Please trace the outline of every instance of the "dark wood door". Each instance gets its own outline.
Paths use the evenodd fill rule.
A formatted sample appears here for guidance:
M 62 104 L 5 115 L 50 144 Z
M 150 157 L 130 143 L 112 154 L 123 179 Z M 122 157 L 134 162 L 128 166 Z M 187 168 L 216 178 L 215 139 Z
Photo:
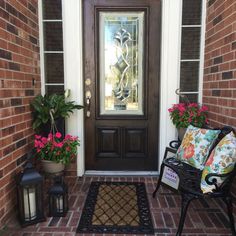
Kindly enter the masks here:
M 115 170 L 154 171 L 158 169 L 159 102 L 160 64 L 161 7 L 160 0 L 83 0 L 84 64 L 84 86 L 86 106 L 85 111 L 85 164 L 86 170 Z

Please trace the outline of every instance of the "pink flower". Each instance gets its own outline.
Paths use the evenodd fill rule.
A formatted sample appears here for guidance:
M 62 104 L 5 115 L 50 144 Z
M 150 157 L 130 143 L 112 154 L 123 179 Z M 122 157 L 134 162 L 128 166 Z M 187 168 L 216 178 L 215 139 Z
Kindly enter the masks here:
M 198 105 L 197 103 L 191 103 L 187 106 L 190 107 L 196 107 L 197 109 Z
M 62 148 L 63 147 L 63 143 L 61 142 L 57 143 L 55 142 L 53 143 L 55 147 Z
M 61 138 L 62 136 L 60 132 L 56 132 L 55 137 L 57 138 Z
M 35 139 L 41 139 L 41 136 L 39 135 L 35 135 Z
M 37 147 L 39 146 L 39 142 L 40 141 L 36 140 L 34 142 L 34 147 L 38 148 Z
M 70 139 L 71 139 L 72 136 L 68 134 L 65 136 L 65 140 Z
M 41 139 L 43 144 L 46 144 L 48 140 L 46 139 L 48 138 L 42 137 L 42 139 Z
M 73 141 L 74 141 L 78 140 L 78 136 L 73 136 L 71 137 Z
M 208 107 L 204 105 L 203 105 L 201 109 L 203 111 L 208 111 Z
M 51 133 L 48 134 L 48 139 L 51 140 L 53 139 L 53 134 Z
M 186 111 L 186 108 L 184 103 L 180 103 L 179 105 L 178 103 L 178 109 L 181 113 L 182 112 Z
M 39 148 L 43 148 L 45 145 L 41 142 L 39 142 Z

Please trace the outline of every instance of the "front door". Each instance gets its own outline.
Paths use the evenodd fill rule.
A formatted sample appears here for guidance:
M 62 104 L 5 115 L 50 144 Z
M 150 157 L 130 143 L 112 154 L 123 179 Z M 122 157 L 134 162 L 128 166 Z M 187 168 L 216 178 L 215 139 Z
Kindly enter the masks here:
M 161 9 L 160 0 L 83 0 L 84 69 L 85 113 L 85 170 L 108 170 L 157 171 L 158 165 L 159 104 L 160 64 L 160 35 Z

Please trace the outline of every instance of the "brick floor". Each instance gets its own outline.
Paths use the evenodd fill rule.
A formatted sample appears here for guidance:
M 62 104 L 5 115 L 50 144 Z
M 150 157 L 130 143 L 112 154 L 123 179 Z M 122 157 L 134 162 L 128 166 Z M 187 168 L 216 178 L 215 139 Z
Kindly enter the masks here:
M 162 236 L 174 236 L 175 234 L 178 223 L 180 212 L 180 196 L 163 187 L 160 188 L 155 199 L 152 198 L 152 194 L 157 180 L 155 177 L 101 177 L 95 176 L 91 177 L 87 176 L 82 178 L 75 179 L 66 179 L 69 186 L 69 203 L 70 209 L 66 217 L 57 218 L 59 217 L 47 217 L 47 221 L 23 228 L 21 228 L 17 222 L 17 219 L 12 218 L 7 226 L 8 227 L 6 233 L 1 235 L 22 236 L 67 236 L 78 235 L 89 236 L 102 235 L 100 234 L 77 234 L 75 233 L 80 217 L 88 189 L 91 181 L 133 181 L 140 181 L 145 182 L 155 230 L 155 235 Z M 190 205 L 186 219 L 182 236 L 227 236 L 232 235 L 228 225 L 228 219 L 225 213 L 224 203 L 220 200 L 203 201 L 195 200 Z M 233 186 L 233 194 L 235 200 L 236 192 L 236 186 Z M 234 206 L 234 212 L 236 213 L 235 204 Z M 108 236 L 112 234 L 105 234 Z

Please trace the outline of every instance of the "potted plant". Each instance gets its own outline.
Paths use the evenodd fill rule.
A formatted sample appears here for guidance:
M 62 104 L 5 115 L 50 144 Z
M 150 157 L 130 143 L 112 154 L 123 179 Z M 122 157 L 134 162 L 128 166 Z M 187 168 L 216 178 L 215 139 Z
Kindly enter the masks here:
M 80 105 L 76 105 L 74 101 L 68 101 L 66 100 L 69 90 L 67 90 L 64 95 L 55 94 L 49 95 L 39 95 L 32 101 L 31 105 L 33 112 L 33 128 L 36 132 L 34 144 L 36 152 L 36 156 L 41 160 L 43 168 L 45 172 L 54 173 L 64 170 L 65 166 L 69 164 L 75 157 L 77 153 L 77 146 L 79 146 L 79 142 L 78 138 L 70 135 L 69 134 L 65 135 L 64 128 L 64 119 L 68 117 L 72 114 L 75 109 L 80 109 L 84 107 Z
M 72 114 L 75 109 L 81 109 L 84 107 L 80 105 L 76 105 L 74 101 L 67 101 L 65 95 L 61 95 L 57 94 L 47 95 L 47 94 L 43 96 L 41 95 L 36 96 L 32 102 L 31 103 L 32 112 L 33 116 L 33 128 L 36 133 L 40 133 L 46 135 L 50 133 L 52 125 L 51 123 L 54 122 L 59 130 L 64 134 L 64 128 L 63 130 L 64 123 L 64 119 L 68 117 Z M 64 93 L 68 95 L 68 90 Z
M 36 157 L 41 160 L 44 171 L 48 173 L 56 173 L 64 170 L 65 166 L 66 165 L 70 164 L 72 160 L 76 157 L 77 153 L 77 148 L 80 144 L 77 136 L 66 135 L 63 139 L 61 132 L 56 132 L 54 133 L 49 133 L 47 137 L 39 135 L 35 135 L 34 146 L 36 150 Z
M 178 104 L 173 104 L 173 106 L 172 107 L 168 109 L 170 116 L 171 120 L 178 130 L 180 140 L 182 140 L 184 134 L 187 127 L 191 124 L 197 127 L 203 127 L 206 123 L 207 125 L 208 121 L 206 113 L 208 110 L 207 106 L 202 106 L 196 103 L 180 103 Z

